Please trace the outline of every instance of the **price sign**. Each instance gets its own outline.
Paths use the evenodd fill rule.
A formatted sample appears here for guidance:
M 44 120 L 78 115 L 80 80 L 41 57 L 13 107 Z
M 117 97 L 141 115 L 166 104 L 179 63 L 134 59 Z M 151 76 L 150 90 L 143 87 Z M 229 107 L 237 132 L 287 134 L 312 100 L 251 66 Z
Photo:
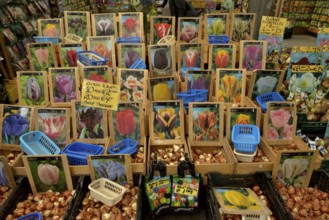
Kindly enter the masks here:
M 283 36 L 287 21 L 287 19 L 285 18 L 273 17 L 267 16 L 263 16 L 262 18 L 260 30 L 260 34 L 270 35 L 275 36 Z

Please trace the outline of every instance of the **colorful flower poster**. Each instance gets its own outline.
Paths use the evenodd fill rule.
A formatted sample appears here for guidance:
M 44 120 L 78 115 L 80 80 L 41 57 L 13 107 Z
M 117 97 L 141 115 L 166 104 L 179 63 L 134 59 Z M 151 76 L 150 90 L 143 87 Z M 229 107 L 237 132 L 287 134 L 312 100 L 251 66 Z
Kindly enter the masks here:
M 116 65 L 115 53 L 114 38 L 113 36 L 106 36 L 102 37 L 87 37 L 87 50 L 93 51 L 94 52 L 108 59 L 108 61 L 107 63 L 109 67 L 115 67 Z
M 40 71 L 48 71 L 48 68 L 53 67 L 57 67 L 57 63 L 56 56 L 53 44 L 51 43 L 29 43 L 31 44 L 27 44 L 27 52 L 30 63 L 31 70 Z
M 233 68 L 235 67 L 236 57 L 236 49 L 234 44 L 212 44 L 210 48 L 210 59 L 209 64 L 211 65 L 211 69 L 215 72 L 217 68 Z
M 220 129 L 224 129 L 220 127 L 220 109 L 219 104 L 192 104 L 192 112 L 189 114 L 192 114 L 192 120 L 190 120 L 192 123 L 192 140 L 195 141 L 219 141 L 220 135 Z
M 36 123 L 36 130 L 43 132 L 48 137 L 59 147 L 62 149 L 63 148 L 68 144 L 68 139 L 69 141 L 70 136 L 68 132 L 70 129 L 70 115 L 68 110 L 63 108 L 64 109 L 37 109 L 36 118 L 37 122 Z
M 329 28 L 319 28 L 317 36 L 317 40 L 316 45 L 319 46 L 329 46 Z
M 175 67 L 174 45 L 172 44 L 168 44 L 166 45 L 150 45 L 148 49 L 150 68 L 151 76 L 153 77 L 157 77 L 170 76 L 174 74 L 176 68 Z
M 200 18 L 178 18 L 178 38 L 180 42 L 185 43 L 192 43 L 197 42 L 201 39 L 201 35 L 200 31 L 201 25 L 200 26 L 201 21 Z
M 48 93 L 48 87 L 47 83 L 46 72 L 42 72 L 30 71 L 25 72 L 21 71 L 22 72 L 17 72 L 18 77 L 17 78 L 18 82 L 19 94 L 19 102 L 21 105 L 32 106 L 45 106 L 49 103 L 48 98 L 49 100 Z
M 43 36 L 54 37 L 62 39 L 64 38 L 64 34 L 63 21 L 64 20 L 56 18 L 54 19 L 38 19 L 38 34 L 39 36 Z
M 117 36 L 117 28 L 115 20 L 115 16 L 116 17 L 114 13 L 103 13 L 101 14 L 92 14 L 92 28 L 93 36 L 107 36 L 111 35 L 115 37 Z
M 143 26 L 142 13 L 137 13 L 139 12 L 135 13 L 119 13 L 119 21 L 120 19 L 119 26 L 119 36 L 122 37 L 143 37 Z
M 260 69 L 265 69 L 266 59 L 266 42 L 264 41 L 241 41 L 240 44 L 241 45 L 240 50 L 240 58 L 239 67 L 248 71 L 252 71 Z
M 308 94 L 315 99 L 317 91 L 321 84 L 323 77 L 323 67 L 320 65 L 293 65 L 292 68 L 292 73 L 291 77 L 289 81 L 289 92 L 295 93 L 299 93 L 303 92 Z
M 252 100 L 256 100 L 256 96 L 271 92 L 279 92 L 283 79 L 283 73 L 282 71 L 272 70 L 257 70 L 257 71 L 253 73 L 250 84 L 249 91 L 249 96 Z
M 112 83 L 111 75 L 110 73 L 111 69 L 107 66 L 86 66 L 82 68 L 82 79 L 85 79 L 100 82 L 108 83 Z
M 258 40 L 266 41 L 267 43 L 267 56 L 269 56 L 276 50 L 279 52 L 277 53 L 281 53 L 283 41 L 283 36 L 272 36 L 264 34 L 260 34 Z
M 123 69 L 119 69 L 118 74 L 118 83 L 120 86 L 120 100 L 123 101 L 128 102 L 132 102 L 145 101 L 146 99 L 146 94 L 147 71 L 145 70 Z
M 163 38 L 164 37 L 171 35 L 175 35 L 175 17 L 167 16 L 152 16 L 151 19 L 151 44 L 157 44 L 159 40 Z
M 240 42 L 240 40 L 248 40 L 252 39 L 255 21 L 255 14 L 251 13 L 240 13 L 242 14 L 236 13 L 238 14 L 233 14 L 230 31 L 231 29 L 230 37 L 231 35 L 231 41 L 236 42 Z
M 78 56 L 78 52 L 83 51 L 83 44 L 79 43 L 75 44 L 70 44 L 62 43 L 60 44 L 59 45 L 59 51 L 60 63 L 61 67 L 77 67 Z
M 31 127 L 31 123 L 32 109 L 28 107 L 12 106 L 10 106 L 4 105 L 3 109 L 3 113 L 2 132 L 1 144 L 13 144 L 17 145 L 21 143 L 20 142 L 19 140 L 20 136 L 32 130 Z
M 92 181 L 94 181 L 100 178 L 105 178 L 115 182 L 123 186 L 127 185 L 131 180 L 132 182 L 131 163 L 131 159 L 130 155 L 93 155 L 95 156 L 90 156 L 88 159 L 88 163 L 90 171 Z
M 270 141 L 283 140 L 292 140 L 295 135 L 296 129 L 296 111 L 294 103 L 285 102 L 277 103 L 273 103 L 268 103 L 267 111 L 265 119 L 265 122 L 267 122 L 267 126 L 265 126 L 264 133 L 265 138 Z
M 141 59 L 145 62 L 145 48 L 144 44 L 135 44 L 137 43 L 131 44 L 121 44 L 121 43 L 117 45 L 118 53 L 118 67 L 125 68 L 129 68 L 134 64 L 136 60 L 140 58 Z
M 206 40 L 208 40 L 208 36 L 217 36 L 224 35 L 228 34 L 228 23 L 229 25 L 228 18 L 228 14 L 207 14 L 205 18 L 206 24 L 206 30 L 205 34 L 206 36 Z
M 180 102 L 175 103 L 175 102 L 164 103 L 158 102 L 154 102 L 152 108 L 153 106 L 153 112 L 154 118 L 152 119 L 153 125 L 153 136 L 154 140 L 180 140 L 183 134 L 181 134 L 181 123 L 182 123 L 180 119 Z
M 59 155 L 33 156 L 29 156 L 23 155 L 23 161 L 29 181 L 31 188 L 33 194 L 45 192 L 51 190 L 54 192 L 62 192 L 73 189 L 71 177 L 68 164 L 67 159 L 65 155 Z
M 208 90 L 208 95 L 209 97 L 210 95 L 209 94 L 212 94 L 212 83 L 213 85 L 212 78 L 212 74 L 210 70 L 188 70 L 187 73 L 187 90 L 194 89 L 204 89 Z
M 99 108 L 82 106 L 80 101 L 75 101 L 72 108 L 73 120 L 73 129 L 74 127 L 73 134 L 75 139 L 105 139 L 107 136 L 107 130 L 106 115 L 104 110 Z
M 168 78 L 164 78 L 150 79 L 149 82 L 150 83 L 149 88 L 149 92 L 151 99 L 151 100 L 155 101 L 168 100 L 174 100 L 176 96 L 177 89 L 177 85 L 176 80 L 174 77 L 170 77 Z
M 245 78 L 246 76 L 244 70 L 238 69 L 219 69 L 217 70 L 216 79 L 217 83 L 216 88 L 216 101 L 228 103 L 242 103 L 245 95 Z
M 113 131 L 114 140 L 116 141 L 120 141 L 126 139 L 141 140 L 142 136 L 141 132 L 140 115 L 140 109 L 139 104 L 135 103 L 119 103 L 117 111 L 113 111 L 111 112 L 112 116 Z M 111 123 L 110 126 L 112 126 Z
M 272 172 L 273 181 L 280 182 L 285 186 L 304 187 L 308 187 L 309 183 L 313 169 L 313 164 L 318 153 L 314 151 L 300 152 L 296 152 L 292 151 L 290 152 L 279 152 L 277 158 L 277 162 L 274 167 L 273 174 Z
M 182 68 L 190 68 L 192 67 L 201 68 L 201 65 L 203 61 L 202 58 L 202 44 L 197 43 L 195 44 L 180 44 L 179 60 L 178 64 L 179 70 Z
M 49 71 L 49 75 L 50 99 L 51 103 L 55 106 L 64 105 L 70 105 L 71 100 L 75 100 L 79 99 L 79 80 L 78 69 L 76 68 L 50 68 Z
M 89 12 L 71 11 L 65 11 L 64 13 L 65 25 L 66 35 L 70 34 L 74 34 L 84 39 L 85 41 L 87 36 L 91 36 L 90 21 L 90 14 Z

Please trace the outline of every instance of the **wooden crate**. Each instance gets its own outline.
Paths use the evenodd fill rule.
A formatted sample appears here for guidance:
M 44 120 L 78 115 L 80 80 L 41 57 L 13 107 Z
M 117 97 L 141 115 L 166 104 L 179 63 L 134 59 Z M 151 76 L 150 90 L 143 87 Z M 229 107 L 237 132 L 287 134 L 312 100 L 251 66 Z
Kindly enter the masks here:
M 10 154 L 14 154 L 15 156 L 15 157 L 12 162 L 8 165 L 12 168 L 18 165 L 16 164 L 19 164 L 19 161 L 24 152 L 23 152 L 20 150 L 13 150 L 0 148 L 0 155 L 7 157 Z M 8 162 L 9 164 L 9 159 Z
M 259 145 L 258 146 L 268 158 L 269 160 L 269 162 L 249 162 L 251 163 L 245 162 L 239 162 L 236 157 L 234 154 L 234 156 L 237 162 L 235 168 L 234 173 L 237 174 L 248 174 L 257 172 L 272 171 L 273 169 L 275 160 L 274 160 L 269 157 L 270 153 L 269 151 L 269 147 L 265 140 L 262 137 Z M 229 146 L 230 146 L 228 141 L 225 137 L 225 140 Z M 231 150 L 233 148 L 233 144 L 232 146 Z
M 294 136 L 293 141 L 290 143 L 295 143 L 297 146 L 298 150 L 303 151 L 311 151 L 309 147 L 307 145 L 300 137 Z M 315 161 L 314 165 L 314 169 L 318 169 L 321 167 L 323 158 L 319 155 L 318 155 Z M 273 145 L 268 145 L 271 159 L 275 161 L 276 159 L 277 153 L 275 152 L 274 151 L 272 147 L 269 146 L 273 146 Z M 280 149 L 282 149 L 290 145 L 288 144 L 286 145 L 274 145 L 277 147 Z
M 171 148 L 174 144 L 152 144 L 151 141 L 149 141 L 147 153 L 147 164 L 146 169 L 147 167 L 147 174 L 148 172 L 150 167 L 151 159 L 151 153 L 159 149 L 165 149 L 163 148 L 170 146 Z M 168 163 L 166 167 L 167 171 L 167 175 L 173 175 L 177 174 L 178 164 L 179 163 L 172 165 L 168 165 Z M 184 153 L 188 153 L 189 158 L 191 158 L 186 142 L 185 141 L 180 144 L 176 144 L 177 145 L 183 145 Z M 154 174 L 157 175 L 158 175 L 158 173 Z
M 188 144 L 189 151 L 192 159 L 193 159 L 193 151 L 196 147 L 197 148 L 201 150 L 206 153 L 210 153 L 214 150 L 222 149 L 224 151 L 225 157 L 227 161 L 226 163 L 201 164 L 195 164 L 195 167 L 196 173 L 201 173 L 201 174 L 203 178 L 203 183 L 207 185 L 207 178 L 206 174 L 209 172 L 218 172 L 222 174 L 232 174 L 234 173 L 235 165 L 237 162 L 236 158 L 234 156 L 232 151 L 230 147 L 225 142 L 223 145 L 213 146 L 191 146 L 189 140 L 187 140 Z

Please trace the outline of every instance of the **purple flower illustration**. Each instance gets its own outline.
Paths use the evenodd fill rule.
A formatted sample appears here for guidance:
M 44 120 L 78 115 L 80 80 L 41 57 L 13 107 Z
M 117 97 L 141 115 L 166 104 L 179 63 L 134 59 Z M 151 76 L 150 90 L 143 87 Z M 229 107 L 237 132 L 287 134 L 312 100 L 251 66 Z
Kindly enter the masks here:
M 55 81 L 56 88 L 58 92 L 58 98 L 56 95 L 54 98 L 54 102 L 63 102 L 70 101 L 76 99 L 76 94 L 74 90 L 73 92 L 74 80 L 71 76 L 67 75 L 57 75 Z
M 27 118 L 22 116 L 18 114 L 13 114 L 6 117 L 3 122 L 2 129 L 2 134 L 3 140 L 2 138 L 2 143 L 13 144 L 19 144 L 19 137 L 23 134 L 27 132 L 29 128 L 29 122 Z
M 134 65 L 134 63 L 139 57 L 138 53 L 137 52 L 133 50 L 131 50 L 127 51 L 124 55 L 124 61 L 126 68 L 130 68 L 133 63 Z
M 255 46 L 254 45 L 250 46 L 247 46 L 245 50 L 245 56 L 243 62 L 243 68 L 247 69 L 247 71 L 252 71 L 258 69 L 262 69 L 262 58 L 263 60 L 262 50 L 259 46 Z
M 40 86 L 36 78 L 32 76 L 33 77 L 29 77 L 26 81 L 25 92 L 26 90 L 26 98 L 32 101 L 38 101 L 40 99 L 41 95 L 41 91 Z
M 191 81 L 190 79 L 188 82 L 188 88 L 191 89 L 206 89 L 205 83 L 205 79 L 203 77 L 199 77 L 195 78 L 193 76 Z

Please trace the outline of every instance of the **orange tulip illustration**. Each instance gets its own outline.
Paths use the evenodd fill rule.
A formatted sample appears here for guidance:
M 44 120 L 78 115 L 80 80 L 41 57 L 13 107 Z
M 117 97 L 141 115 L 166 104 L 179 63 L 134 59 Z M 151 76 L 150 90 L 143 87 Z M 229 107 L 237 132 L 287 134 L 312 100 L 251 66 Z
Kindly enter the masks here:
M 101 43 L 96 43 L 98 44 L 95 44 L 94 48 L 94 52 L 95 52 L 100 55 L 106 58 L 109 58 L 110 53 L 106 45 L 105 45 Z
M 193 121 L 193 128 L 195 135 L 194 139 L 200 141 L 218 140 L 218 133 L 215 127 L 218 121 L 218 117 L 217 117 L 215 112 L 211 111 L 207 111 L 203 112 L 198 112 L 196 117 Z
M 222 79 L 222 84 L 224 88 L 224 92 L 225 91 L 227 96 L 230 97 L 233 95 L 233 91 L 236 81 L 236 80 L 235 76 L 225 75 Z
M 237 118 L 236 119 L 236 124 L 250 124 L 250 116 L 246 114 L 239 114 Z
M 56 29 L 56 25 L 54 24 L 46 24 L 44 31 L 44 36 L 53 37 L 58 37 Z
M 227 50 L 219 50 L 216 52 L 215 59 L 215 67 L 218 68 L 226 68 L 229 64 L 229 54 Z

